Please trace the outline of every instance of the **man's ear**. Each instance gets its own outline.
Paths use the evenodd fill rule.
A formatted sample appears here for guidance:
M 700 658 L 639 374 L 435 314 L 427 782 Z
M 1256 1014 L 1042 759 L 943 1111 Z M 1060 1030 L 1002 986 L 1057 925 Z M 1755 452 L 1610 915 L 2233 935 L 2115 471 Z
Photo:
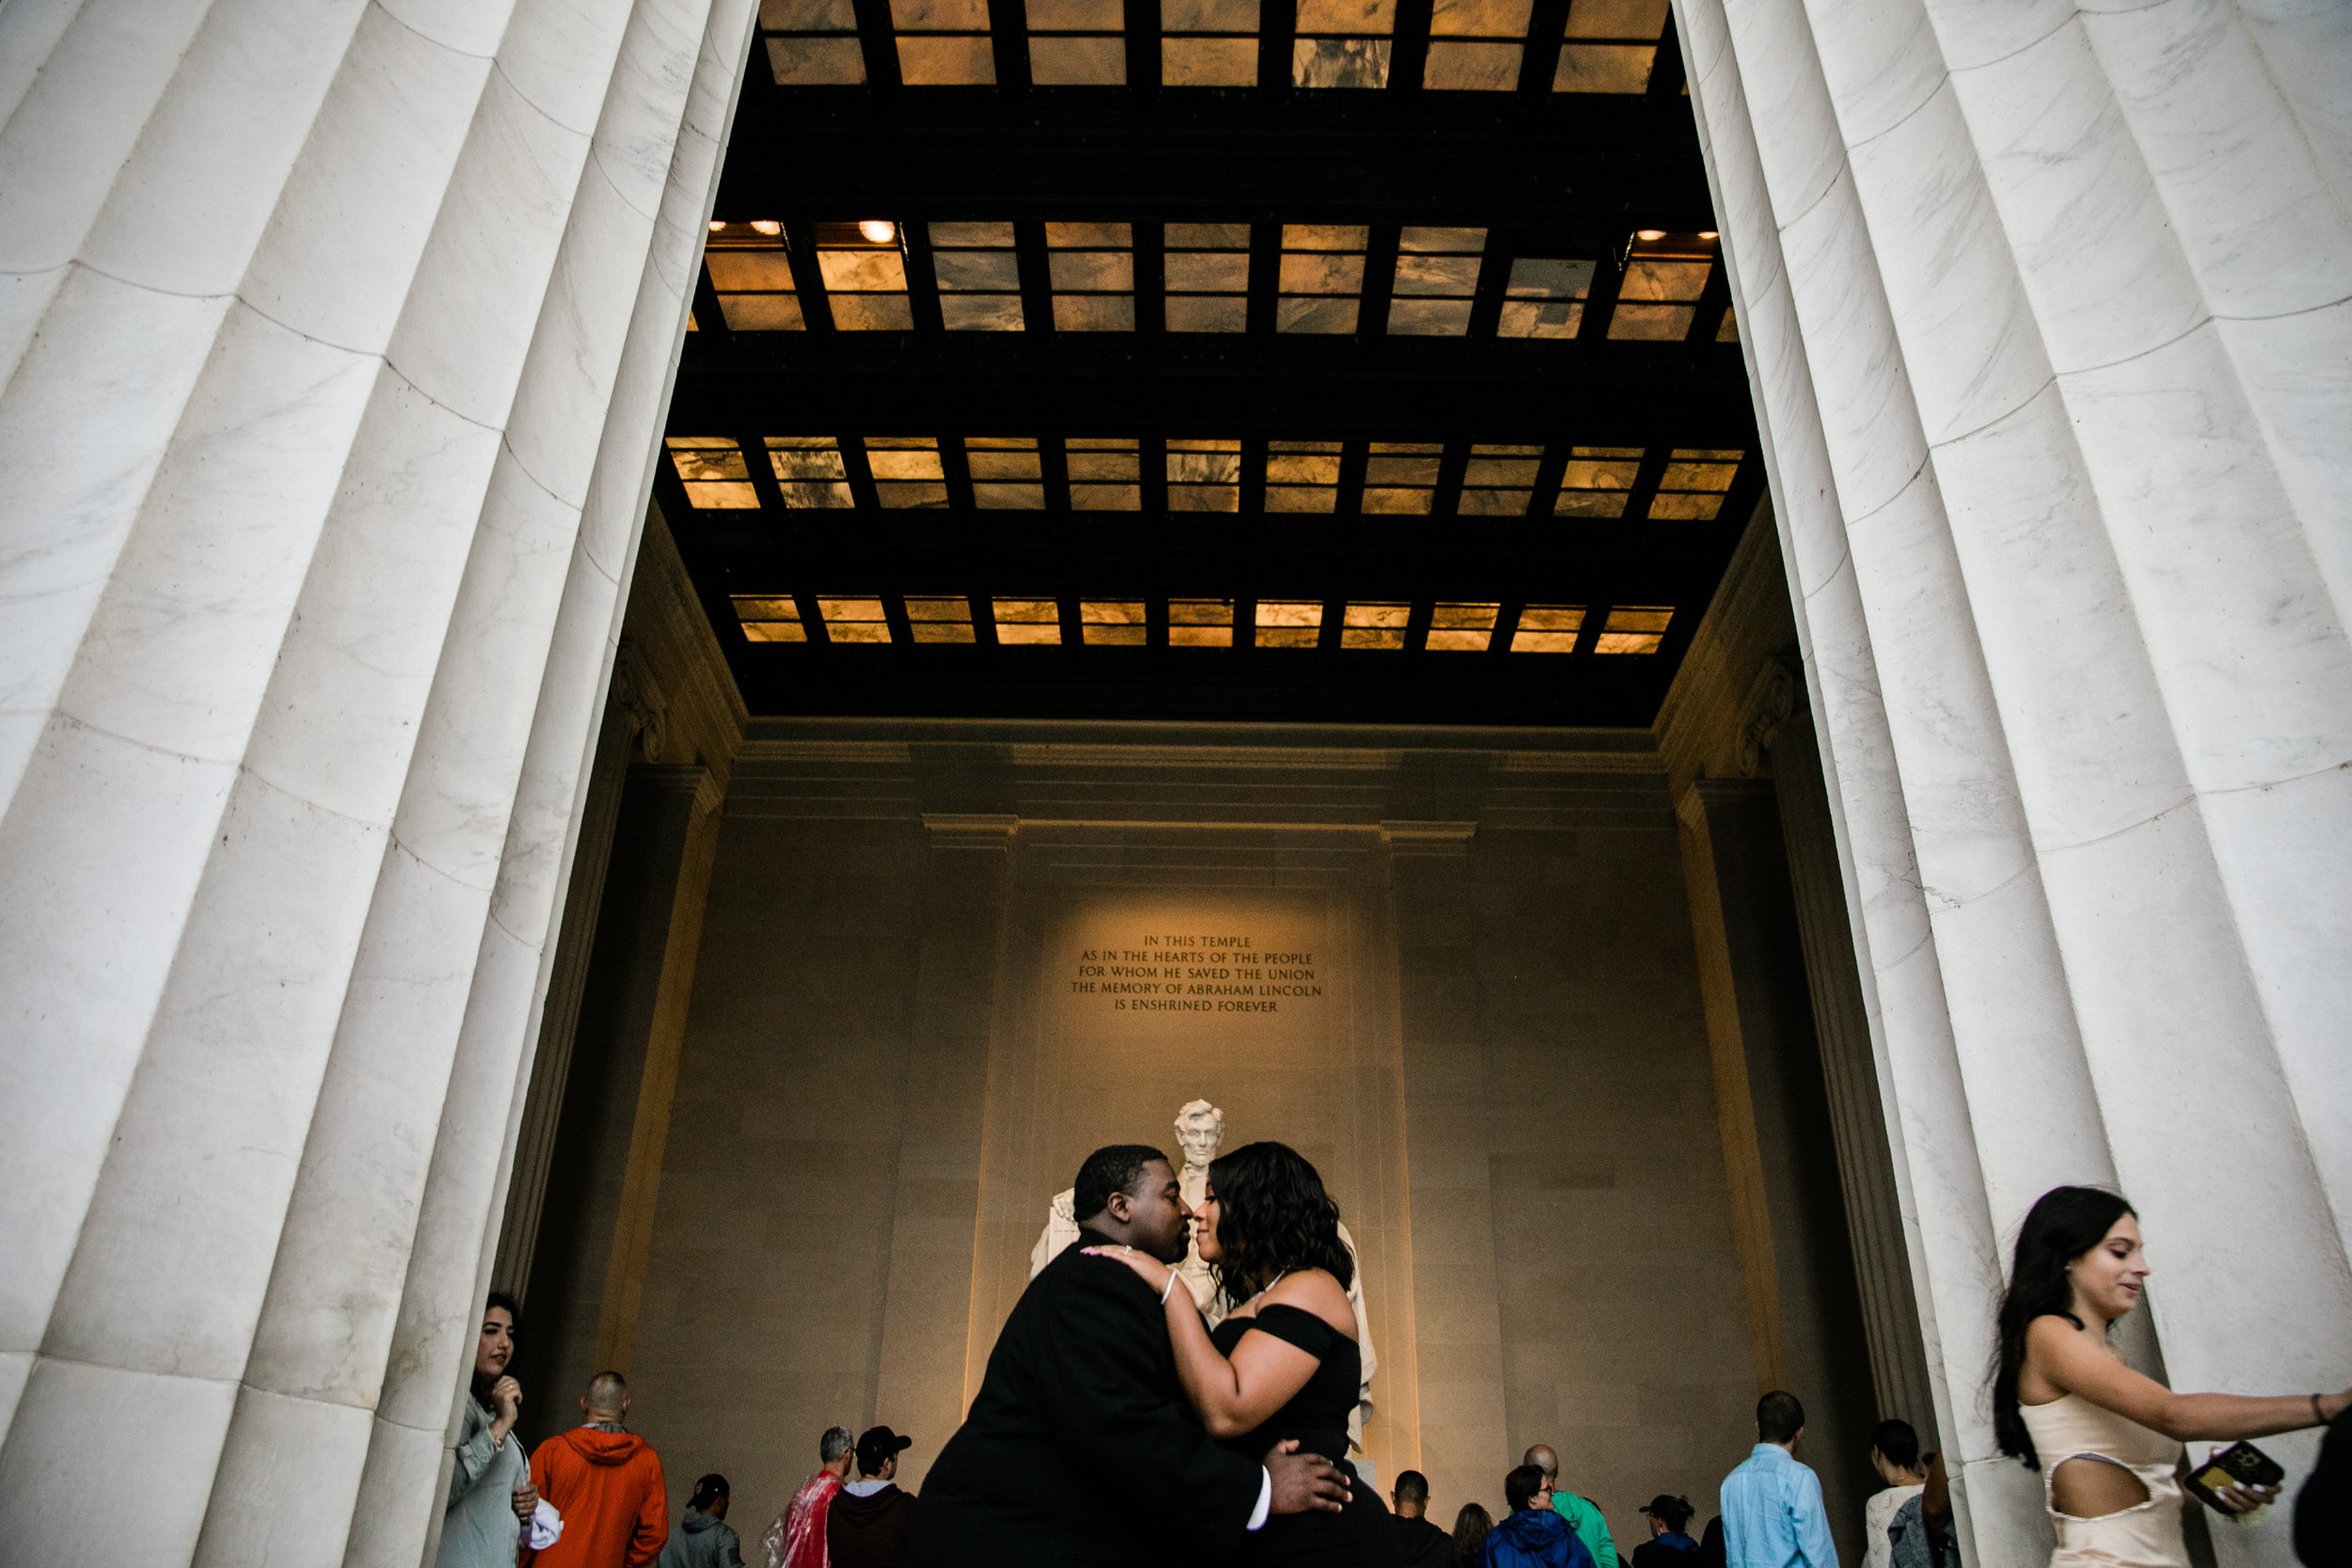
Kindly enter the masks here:
M 1122 1191 L 1115 1190 L 1106 1196 L 1105 1212 L 1116 1223 L 1126 1224 L 1132 1216 L 1134 1202 L 1132 1196 Z

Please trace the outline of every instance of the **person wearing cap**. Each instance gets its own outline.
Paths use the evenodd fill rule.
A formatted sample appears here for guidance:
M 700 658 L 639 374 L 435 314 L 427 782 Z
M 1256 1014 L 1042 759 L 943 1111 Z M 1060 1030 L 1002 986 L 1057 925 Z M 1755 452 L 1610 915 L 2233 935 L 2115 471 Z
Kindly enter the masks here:
M 738 1533 L 724 1522 L 730 1505 L 730 1487 L 725 1476 L 712 1472 L 698 1480 L 678 1529 L 670 1535 L 654 1568 L 745 1568 Z
M 826 1531 L 831 1568 L 898 1568 L 905 1555 L 909 1520 L 916 1505 L 916 1497 L 895 1485 L 898 1454 L 910 1447 L 913 1439 L 898 1434 L 887 1424 L 870 1428 L 857 1438 L 855 1452 L 859 1479 L 846 1483 L 832 1504 Z
M 1700 1544 L 1687 1533 L 1686 1527 L 1695 1511 L 1687 1498 L 1661 1493 L 1640 1510 L 1647 1520 L 1652 1538 L 1636 1546 L 1631 1561 L 1634 1568 L 1693 1568 Z

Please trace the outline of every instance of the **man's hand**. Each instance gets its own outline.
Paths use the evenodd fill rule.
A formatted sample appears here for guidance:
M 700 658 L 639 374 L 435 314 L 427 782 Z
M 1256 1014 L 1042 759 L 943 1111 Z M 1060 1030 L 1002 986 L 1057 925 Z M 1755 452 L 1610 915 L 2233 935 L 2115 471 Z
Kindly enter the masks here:
M 1342 1512 L 1351 1495 L 1347 1476 L 1322 1455 L 1298 1453 L 1298 1441 L 1286 1440 L 1268 1451 L 1263 1462 L 1271 1480 L 1271 1513 L 1279 1515 L 1316 1512 Z
M 490 1389 L 491 1401 L 496 1408 L 498 1420 L 510 1429 L 517 1419 L 523 1396 L 518 1383 L 513 1376 L 501 1376 Z
M 512 1494 L 512 1505 L 519 1522 L 529 1524 L 540 1498 L 534 1485 L 528 1481 Z

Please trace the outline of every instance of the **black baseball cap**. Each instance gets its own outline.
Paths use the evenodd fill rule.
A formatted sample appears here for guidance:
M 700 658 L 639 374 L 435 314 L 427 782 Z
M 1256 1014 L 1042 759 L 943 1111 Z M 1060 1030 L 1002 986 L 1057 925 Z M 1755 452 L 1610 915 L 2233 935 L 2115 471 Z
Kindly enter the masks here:
M 871 1475 L 879 1471 L 887 1460 L 911 1447 L 913 1439 L 897 1433 L 885 1424 L 868 1429 L 857 1438 L 855 1449 L 859 1467 L 862 1473 Z

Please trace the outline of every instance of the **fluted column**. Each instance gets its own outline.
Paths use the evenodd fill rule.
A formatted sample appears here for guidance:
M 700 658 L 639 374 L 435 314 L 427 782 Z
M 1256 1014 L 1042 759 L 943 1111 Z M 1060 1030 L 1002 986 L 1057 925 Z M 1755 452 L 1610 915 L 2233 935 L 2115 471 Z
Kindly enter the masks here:
M 1951 0 L 1677 0 L 1677 10 L 1765 436 L 1884 1087 L 1942 1423 L 1964 1465 L 1971 1539 L 1982 1563 L 2027 1562 L 2047 1548 L 2031 1478 L 1994 1456 L 1982 1394 L 1992 1289 L 2024 1208 L 2055 1182 L 2117 1180 L 2141 1208 L 2159 1264 L 2150 1302 L 2175 1383 L 2265 1391 L 2323 1386 L 2352 1364 L 2352 1067 L 2339 1046 L 2352 976 L 2352 647 L 2345 635 L 2352 283 L 2346 121 L 2322 84 L 2352 74 L 2352 39 L 2332 8 L 2179 0 L 2107 12 Z M 2219 1531 L 2229 1560 L 2285 1561 L 2280 1524 Z M 2243 1196 L 2226 1226 L 2213 1224 L 2214 1181 Z
M 0 1525 L 20 1551 L 48 1560 L 294 1563 L 421 1560 L 438 1513 L 437 1481 L 577 801 L 723 126 L 751 24 L 749 0 L 93 1 L 0 11 L 0 1093 L 17 1125 L 0 1149 L 0 1212 L 13 1259 L 1 1292 Z M 97 1473 L 120 1489 L 104 1511 L 58 1506 Z M 419 1439 L 393 1464 L 389 1426 Z
M 1811 713 L 1800 710 L 1787 718 L 1772 745 L 1773 785 L 1812 1006 L 1812 1019 L 1841 1174 L 1841 1187 L 1880 1416 L 1922 1420 L 1932 1413 L 1907 1251 L 1868 1022 L 1864 1014 Z

